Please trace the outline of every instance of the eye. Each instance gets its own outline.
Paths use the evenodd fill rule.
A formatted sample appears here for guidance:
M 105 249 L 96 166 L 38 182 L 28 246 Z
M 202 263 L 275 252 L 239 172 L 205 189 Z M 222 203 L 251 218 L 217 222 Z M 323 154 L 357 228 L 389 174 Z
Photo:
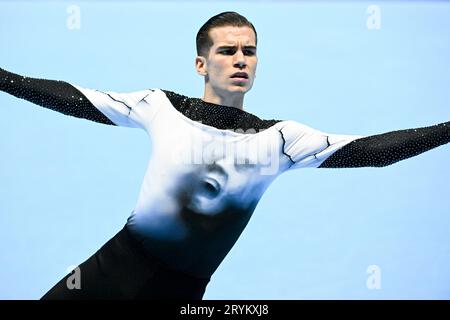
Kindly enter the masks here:
M 255 54 L 255 52 L 251 50 L 244 50 L 244 54 L 250 56 L 256 55 Z
M 227 50 L 222 50 L 220 53 L 227 55 L 232 55 L 234 54 L 234 50 L 230 49 L 225 49 Z

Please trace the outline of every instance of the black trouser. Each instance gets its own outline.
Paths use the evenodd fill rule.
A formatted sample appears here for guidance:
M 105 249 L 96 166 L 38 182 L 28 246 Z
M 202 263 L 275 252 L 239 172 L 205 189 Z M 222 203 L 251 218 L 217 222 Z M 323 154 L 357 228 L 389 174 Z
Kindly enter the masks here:
M 69 274 L 60 281 L 48 292 L 41 299 L 48 299 L 191 299 L 198 300 L 202 298 L 209 280 L 205 278 L 199 278 L 170 269 L 157 259 L 149 256 L 131 235 L 125 225 L 125 227 L 92 256 L 79 266 L 81 288 L 69 289 L 66 282 L 73 283 L 73 274 Z

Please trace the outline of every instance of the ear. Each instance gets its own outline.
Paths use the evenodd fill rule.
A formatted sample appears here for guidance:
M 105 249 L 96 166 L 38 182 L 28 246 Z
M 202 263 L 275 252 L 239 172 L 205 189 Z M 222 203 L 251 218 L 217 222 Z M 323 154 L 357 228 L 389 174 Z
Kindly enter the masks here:
M 208 72 L 207 71 L 207 62 L 205 57 L 201 56 L 197 56 L 195 59 L 195 64 L 196 70 L 199 75 L 206 76 Z

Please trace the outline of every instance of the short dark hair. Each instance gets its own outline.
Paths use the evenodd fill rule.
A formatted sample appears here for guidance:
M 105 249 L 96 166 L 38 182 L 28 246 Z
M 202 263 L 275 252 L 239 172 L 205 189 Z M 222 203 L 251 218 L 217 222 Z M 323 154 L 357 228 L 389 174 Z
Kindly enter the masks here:
M 238 12 L 227 11 L 216 15 L 210 18 L 199 30 L 196 37 L 196 41 L 197 55 L 206 57 L 208 54 L 213 42 L 209 35 L 209 31 L 213 28 L 227 26 L 233 26 L 240 27 L 247 26 L 253 29 L 255 36 L 255 45 L 257 42 L 257 33 L 255 28 L 251 22 L 247 20 L 247 18 L 237 13 Z

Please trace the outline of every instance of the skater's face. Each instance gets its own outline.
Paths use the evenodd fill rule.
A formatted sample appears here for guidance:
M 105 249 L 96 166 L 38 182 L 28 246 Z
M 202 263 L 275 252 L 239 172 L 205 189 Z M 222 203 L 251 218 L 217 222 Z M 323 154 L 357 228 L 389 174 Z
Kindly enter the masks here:
M 211 29 L 209 35 L 213 42 L 207 57 L 198 56 L 196 62 L 197 72 L 205 77 L 205 84 L 209 85 L 218 95 L 223 96 L 236 93 L 246 93 L 251 89 L 254 80 L 257 65 L 256 42 L 254 31 L 249 27 L 224 26 Z M 243 74 L 236 75 L 239 72 Z

